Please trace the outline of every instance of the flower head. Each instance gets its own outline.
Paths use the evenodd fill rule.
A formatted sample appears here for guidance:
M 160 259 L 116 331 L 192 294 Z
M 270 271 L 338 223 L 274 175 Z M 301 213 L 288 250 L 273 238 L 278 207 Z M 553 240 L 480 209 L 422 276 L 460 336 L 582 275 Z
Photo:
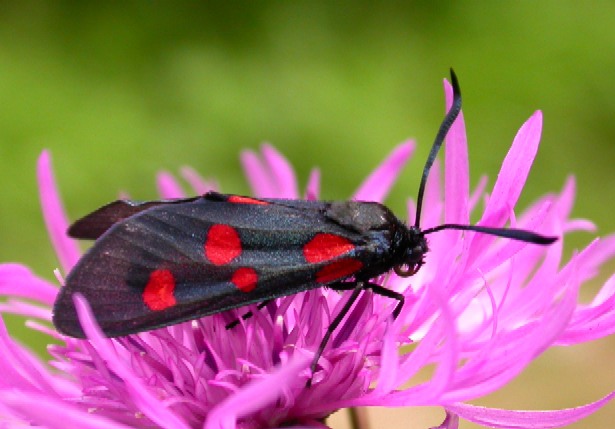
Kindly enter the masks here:
M 404 295 L 406 302 L 397 320 L 390 317 L 396 301 L 367 292 L 362 293 L 325 348 L 311 388 L 306 388 L 310 361 L 331 321 L 349 299 L 349 295 L 322 288 L 274 300 L 261 309 L 252 306 L 157 330 L 115 339 L 105 339 L 83 298 L 75 301 L 87 341 L 65 337 L 50 328 L 51 310 L 58 288 L 17 263 L 0 265 L 0 293 L 10 298 L 0 309 L 29 317 L 29 325 L 61 343 L 48 347 L 52 359 L 47 365 L 10 337 L 0 324 L 0 423 L 65 427 L 263 428 L 287 426 L 323 427 L 322 419 L 341 407 L 441 405 L 448 414 L 440 428 L 456 428 L 460 417 L 491 427 L 560 427 L 583 417 L 606 403 L 615 393 L 580 408 L 547 412 L 531 412 L 488 409 L 466 404 L 506 385 L 542 352 L 555 345 L 570 345 L 609 335 L 615 331 L 615 274 L 609 278 L 590 305 L 577 302 L 578 291 L 615 252 L 615 236 L 597 239 L 566 261 L 562 261 L 563 236 L 572 231 L 593 229 L 589 222 L 569 218 L 575 191 L 574 180 L 569 179 L 560 193 L 544 196 L 517 217 L 515 207 L 538 147 L 543 117 L 538 111 L 519 129 L 491 193 L 485 194 L 486 180 L 470 193 L 466 139 L 462 115 L 447 136 L 443 185 L 439 164 L 433 168 L 425 193 L 422 227 L 427 228 L 446 222 L 468 224 L 471 212 L 485 201 L 479 225 L 502 227 L 506 224 L 562 237 L 548 248 L 467 231 L 443 231 L 429 235 L 429 251 L 424 267 L 413 277 L 403 278 L 391 273 L 373 281 Z M 255 197 L 300 198 L 292 167 L 273 147 L 265 144 L 260 154 L 247 151 L 241 157 Z M 76 244 L 64 234 L 68 224 L 55 187 L 47 152 L 39 159 L 38 174 L 44 217 L 64 275 L 81 256 Z M 381 202 L 413 150 L 412 141 L 398 146 L 358 189 L 353 198 Z M 159 177 L 160 194 L 166 198 L 182 196 L 177 181 L 167 173 Z M 183 170 L 184 177 L 199 194 L 217 185 L 204 182 L 193 170 Z M 318 199 L 320 180 L 317 170 L 312 173 L 305 193 L 306 199 Z M 225 324 L 251 309 L 253 317 L 226 331 Z M 417 382 L 416 374 L 426 368 L 433 368 L 430 378 Z M 409 204 L 409 222 L 413 222 L 414 208 Z M 450 105 L 451 87 L 445 86 Z

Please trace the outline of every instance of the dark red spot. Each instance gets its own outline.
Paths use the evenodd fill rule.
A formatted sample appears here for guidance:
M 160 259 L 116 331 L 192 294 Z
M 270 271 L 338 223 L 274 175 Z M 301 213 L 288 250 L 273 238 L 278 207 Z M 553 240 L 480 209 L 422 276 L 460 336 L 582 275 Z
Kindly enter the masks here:
M 251 268 L 247 267 L 243 267 L 238 269 L 234 272 L 232 276 L 231 281 L 240 291 L 245 292 L 250 292 L 256 287 L 258 276 L 255 270 Z
M 151 273 L 142 295 L 144 303 L 153 311 L 159 311 L 173 306 L 176 304 L 176 300 L 174 296 L 175 284 L 175 279 L 172 273 L 166 269 L 158 269 Z
M 263 201 L 255 199 L 248 197 L 239 196 L 235 195 L 232 195 L 228 197 L 228 202 L 246 204 L 267 205 L 270 203 Z
M 308 263 L 317 263 L 333 259 L 346 253 L 354 249 L 355 245 L 347 239 L 337 235 L 326 233 L 319 233 L 309 242 L 304 246 L 303 251 L 305 258 Z
M 240 255 L 242 250 L 239 236 L 236 230 L 228 225 L 216 224 L 209 229 L 204 246 L 205 257 L 214 265 L 223 265 L 227 264 Z
M 363 267 L 363 263 L 355 259 L 345 258 L 328 264 L 316 273 L 316 281 L 319 283 L 327 283 L 347 277 L 357 272 Z

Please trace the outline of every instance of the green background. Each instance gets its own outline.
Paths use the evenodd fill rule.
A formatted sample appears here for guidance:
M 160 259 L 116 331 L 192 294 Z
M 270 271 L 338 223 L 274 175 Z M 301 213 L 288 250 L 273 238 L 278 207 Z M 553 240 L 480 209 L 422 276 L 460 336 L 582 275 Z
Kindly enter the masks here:
M 418 151 L 386 202 L 403 217 L 405 197 L 415 195 L 421 168 L 443 114 L 442 80 L 453 65 L 460 79 L 469 138 L 473 185 L 483 173 L 493 179 L 518 127 L 538 108 L 544 111 L 543 143 L 522 199 L 522 206 L 543 193 L 559 190 L 569 173 L 577 176 L 579 193 L 574 215 L 595 220 L 602 235 L 614 231 L 615 172 L 615 3 L 541 2 L 274 2 L 230 2 L 213 5 L 184 2 L 43 2 L 21 1 L 0 4 L 0 182 L 4 189 L 0 204 L 0 261 L 20 261 L 33 267 L 38 274 L 50 279 L 57 264 L 42 223 L 35 179 L 35 162 L 43 147 L 51 150 L 57 178 L 70 217 L 75 218 L 127 191 L 137 199 L 155 197 L 154 175 L 162 169 L 175 172 L 183 165 L 192 165 L 205 176 L 218 179 L 224 192 L 248 193 L 238 160 L 239 151 L 270 140 L 294 164 L 302 187 L 312 166 L 321 167 L 324 199 L 345 199 L 393 146 L 410 136 L 418 140 Z M 571 235 L 570 248 L 588 243 L 590 234 Z M 23 323 L 12 321 L 13 332 Z

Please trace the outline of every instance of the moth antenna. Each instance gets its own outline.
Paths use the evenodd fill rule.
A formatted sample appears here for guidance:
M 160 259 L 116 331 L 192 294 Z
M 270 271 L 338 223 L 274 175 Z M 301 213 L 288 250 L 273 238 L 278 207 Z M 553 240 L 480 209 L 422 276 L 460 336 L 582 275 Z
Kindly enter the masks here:
M 458 81 L 453 69 L 451 67 L 450 72 L 453 91 L 453 100 L 451 108 L 447 113 L 441 124 L 424 167 L 417 198 L 417 206 L 414 227 L 420 230 L 420 221 L 425 187 L 429 174 L 430 170 L 441 147 L 452 125 L 460 113 L 462 102 L 461 92 Z M 538 234 L 526 230 L 510 228 L 501 228 L 487 227 L 472 225 L 448 224 L 444 224 L 422 231 L 422 235 L 426 235 L 435 232 L 447 229 L 474 231 L 531 243 L 543 245 L 547 245 L 552 243 L 557 240 L 557 237 L 551 237 Z
M 453 100 L 452 105 L 442 122 L 439 129 L 424 167 L 417 198 L 417 204 L 415 220 L 415 227 L 419 229 L 424 192 L 428 176 L 431 168 L 440 149 L 449 130 L 460 112 L 462 103 L 461 93 L 457 78 L 452 67 L 450 70 L 451 78 L 451 82 L 453 89 Z
M 547 245 L 551 244 L 557 240 L 557 237 L 544 236 L 527 230 L 511 228 L 504 228 L 486 227 L 474 225 L 448 224 L 444 224 L 424 230 L 421 234 L 425 235 L 447 229 L 470 231 L 474 231 L 491 235 L 542 245 Z

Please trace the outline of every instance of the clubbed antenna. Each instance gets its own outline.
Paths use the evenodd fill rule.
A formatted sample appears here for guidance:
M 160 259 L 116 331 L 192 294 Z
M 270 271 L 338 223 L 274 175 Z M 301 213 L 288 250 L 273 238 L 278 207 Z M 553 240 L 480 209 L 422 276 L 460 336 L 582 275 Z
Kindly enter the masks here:
M 460 112 L 462 103 L 461 93 L 457 78 L 452 68 L 450 69 L 451 78 L 451 82 L 453 89 L 453 102 L 451 107 L 441 124 L 424 167 L 418 193 L 417 202 L 416 214 L 414 227 L 420 230 L 420 220 L 425 186 L 431 168 L 448 132 Z M 422 231 L 422 235 L 426 235 L 435 232 L 447 229 L 452 229 L 478 232 L 541 245 L 547 245 L 552 243 L 557 240 L 557 237 L 548 237 L 525 230 L 510 228 L 495 228 L 471 225 L 449 224 L 444 224 Z
M 542 245 L 547 245 L 556 241 L 558 237 L 552 237 L 540 235 L 527 230 L 510 228 L 498 228 L 486 227 L 475 225 L 445 224 L 424 230 L 421 234 L 425 235 L 442 230 L 449 229 L 472 231 L 484 233 L 491 235 Z
M 457 78 L 452 67 L 450 70 L 451 78 L 451 82 L 453 89 L 453 100 L 452 105 L 441 124 L 424 167 L 417 198 L 417 204 L 415 220 L 415 227 L 419 229 L 423 198 L 426 182 L 431 168 L 440 149 L 449 130 L 460 112 L 462 103 L 461 93 Z

